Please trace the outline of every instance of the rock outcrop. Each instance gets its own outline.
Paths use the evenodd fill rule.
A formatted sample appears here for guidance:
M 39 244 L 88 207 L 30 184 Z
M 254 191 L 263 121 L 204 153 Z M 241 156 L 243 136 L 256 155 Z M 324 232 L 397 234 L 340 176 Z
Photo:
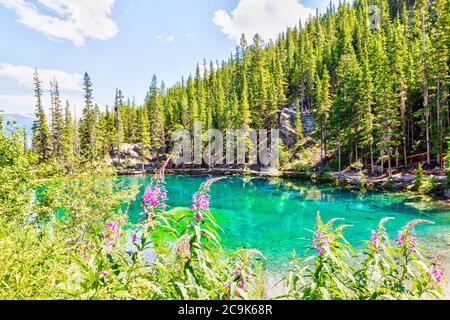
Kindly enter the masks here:
M 296 109 L 295 105 L 289 107 L 283 108 L 280 115 L 279 125 L 280 133 L 280 137 L 286 146 L 290 148 L 294 146 L 296 142 L 297 136 L 295 127 L 296 113 Z M 303 132 L 303 136 L 310 136 L 314 130 L 314 123 L 312 113 L 308 111 L 309 112 L 302 112 L 301 116 Z
M 129 144 L 125 143 L 120 146 L 120 161 L 117 154 L 118 153 L 117 148 L 110 151 L 110 160 L 111 164 L 122 167 L 142 167 L 142 159 L 140 155 L 140 150 L 138 144 Z M 146 162 L 150 161 L 146 158 Z

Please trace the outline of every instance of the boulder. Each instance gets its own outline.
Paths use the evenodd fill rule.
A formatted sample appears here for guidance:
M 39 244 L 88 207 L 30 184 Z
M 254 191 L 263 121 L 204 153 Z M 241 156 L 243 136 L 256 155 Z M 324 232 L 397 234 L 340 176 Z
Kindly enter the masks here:
M 384 173 L 383 170 L 384 169 L 380 166 L 374 166 L 374 172 L 376 175 L 380 175 Z

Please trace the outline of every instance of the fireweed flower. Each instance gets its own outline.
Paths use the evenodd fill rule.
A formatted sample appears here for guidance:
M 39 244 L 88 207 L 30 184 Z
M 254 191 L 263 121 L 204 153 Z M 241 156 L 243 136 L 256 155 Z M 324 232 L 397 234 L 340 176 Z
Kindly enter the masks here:
M 333 235 L 326 236 L 321 233 L 322 232 L 317 232 L 313 238 L 312 248 L 316 249 L 317 253 L 321 254 L 325 253 L 325 249 L 330 249 L 330 244 L 334 239 Z
M 192 199 L 192 203 L 191 209 L 196 210 L 200 209 L 201 210 L 209 210 L 209 205 L 210 199 L 208 195 L 201 193 L 203 194 L 195 194 Z
M 405 228 L 398 232 L 397 236 L 395 239 L 396 243 L 400 246 L 405 248 L 407 251 L 412 252 L 416 252 L 417 242 L 417 240 L 415 236 L 410 234 L 410 230 Z
M 439 270 L 435 267 L 431 267 L 429 271 L 427 271 L 427 275 L 431 277 L 438 286 L 441 283 L 443 275 L 444 275 L 444 271 L 443 270 Z
M 194 213 L 193 219 L 197 221 L 202 221 L 203 219 L 203 215 L 201 211 L 198 211 Z
M 160 209 L 164 210 L 166 206 L 165 202 L 168 199 L 166 191 L 162 185 L 158 185 L 154 186 L 150 185 L 146 189 L 143 196 L 142 197 L 142 201 L 145 209 L 150 210 L 153 212 L 156 210 Z
M 242 269 L 241 266 L 237 266 L 235 272 L 236 276 L 240 276 L 241 274 Z
M 372 231 L 371 242 L 374 246 L 377 246 L 378 240 L 378 236 L 376 232 L 374 231 Z
M 396 243 L 400 246 L 404 245 L 405 241 L 405 232 L 403 231 L 399 231 L 397 237 L 395 239 Z
M 376 231 L 372 231 L 370 240 L 369 245 L 369 247 L 371 247 L 375 249 L 378 249 L 381 243 L 380 238 L 377 232 Z
M 105 226 L 105 230 L 103 233 L 103 240 L 108 250 L 112 249 L 117 243 L 120 239 L 122 234 L 121 223 L 120 221 L 109 221 Z
M 399 231 L 397 236 L 395 240 L 398 245 L 408 252 L 416 252 L 417 250 L 417 239 L 415 235 L 415 229 L 414 229 L 416 225 L 426 223 L 433 224 L 433 222 L 431 221 L 418 219 L 410 222 L 401 230 Z
M 243 289 L 245 288 L 246 284 L 249 284 L 251 280 L 251 274 L 252 270 L 250 265 L 242 266 L 241 265 L 237 265 L 234 272 L 236 277 L 237 285 L 238 288 Z
M 417 240 L 416 237 L 410 237 L 409 242 L 410 249 L 414 252 L 416 251 L 417 244 Z
M 105 227 L 111 232 L 114 233 L 117 229 L 119 225 L 119 222 L 117 221 L 110 221 L 112 222 L 108 222 Z
M 210 199 L 208 195 L 203 191 L 200 191 L 193 196 L 192 200 L 192 204 L 189 208 L 193 211 L 194 211 L 193 219 L 196 221 L 202 221 L 203 219 L 203 215 L 204 211 L 208 211 L 210 208 Z
M 211 185 L 216 182 L 224 178 L 215 178 L 209 180 L 202 184 L 198 192 L 193 195 L 192 200 L 192 204 L 189 208 L 194 212 L 193 217 L 193 222 L 202 222 L 204 218 L 204 214 L 210 210 L 210 198 L 209 194 Z
M 158 213 L 161 213 L 165 211 L 167 206 L 165 202 L 166 202 L 168 198 L 166 189 L 164 187 L 163 183 L 164 181 L 159 178 L 161 177 L 156 177 L 146 189 L 142 197 L 143 213 L 142 211 L 141 215 L 145 216 L 145 219 L 139 219 L 145 226 L 145 227 L 153 232 L 156 231 L 156 227 L 160 224 L 156 219 Z

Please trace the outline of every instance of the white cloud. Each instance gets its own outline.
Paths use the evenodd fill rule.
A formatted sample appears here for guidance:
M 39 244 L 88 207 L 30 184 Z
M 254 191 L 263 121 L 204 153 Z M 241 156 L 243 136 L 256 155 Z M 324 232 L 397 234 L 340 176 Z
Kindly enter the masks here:
M 28 111 L 32 111 L 35 101 L 35 99 L 33 95 L 0 95 L 0 100 L 2 104 L 3 105 L 7 105 L 10 107 L 1 109 L 16 110 L 18 111 L 24 109 Z
M 243 32 L 249 41 L 257 32 L 266 40 L 270 39 L 275 39 L 279 33 L 283 31 L 286 27 L 297 25 L 300 19 L 304 22 L 311 16 L 315 14 L 315 10 L 304 6 L 296 0 L 240 0 L 237 6 L 231 13 L 231 15 L 224 10 L 220 10 L 216 11 L 213 18 L 213 22 L 221 28 L 222 32 L 238 44 Z
M 159 34 L 155 36 L 156 38 L 156 39 L 160 40 L 165 43 L 171 43 L 175 41 L 176 37 L 174 35 L 170 35 L 166 37 Z
M 7 113 L 29 114 L 33 114 L 35 112 L 35 108 L 36 98 L 31 94 L 27 95 L 0 95 L 0 109 Z M 82 94 L 78 95 L 62 95 L 61 98 L 63 105 L 64 107 L 67 99 L 71 105 L 71 112 L 76 108 L 77 117 L 79 117 L 84 104 Z M 48 119 L 50 115 L 50 110 L 51 101 L 49 94 L 43 94 L 42 98 L 42 102 L 47 114 Z
M 43 89 L 49 89 L 50 81 L 57 80 L 61 90 L 82 91 L 81 81 L 82 83 L 82 75 L 75 73 L 71 74 L 60 70 L 44 69 L 38 69 L 40 80 L 43 80 Z M 33 88 L 33 74 L 36 69 L 26 66 L 18 65 L 14 65 L 6 63 L 0 63 L 0 76 L 8 77 L 15 80 L 18 84 L 18 85 L 29 88 Z
M 24 87 L 31 94 L 15 95 L 0 95 L 0 108 L 9 113 L 34 113 L 36 99 L 32 93 L 34 87 L 33 80 L 33 74 L 35 69 L 27 66 L 7 64 L 8 63 L 0 63 L 0 77 L 4 76 L 15 80 L 20 87 Z M 61 98 L 64 103 L 66 99 L 70 102 L 72 106 L 76 106 L 79 115 L 83 106 L 82 87 L 82 75 L 75 73 L 71 74 L 60 70 L 44 69 L 38 69 L 39 76 L 42 81 L 42 87 L 44 90 L 42 98 L 42 102 L 44 106 L 48 111 L 50 107 L 50 95 L 48 90 L 50 89 L 50 82 L 56 79 L 58 82 L 61 94 Z
M 33 94 L 29 94 L 25 95 L 0 95 L 0 104 L 5 113 L 16 113 L 21 114 L 30 113 L 34 113 L 36 100 Z M 44 94 L 42 97 L 42 102 L 45 107 L 46 111 L 49 112 L 50 100 L 50 95 Z M 47 116 L 50 115 L 47 112 Z
M 18 16 L 18 21 L 28 27 L 43 33 L 48 37 L 52 39 L 59 39 L 70 40 L 77 46 L 84 46 L 86 38 L 102 40 L 107 40 L 112 38 L 117 34 L 118 30 L 116 23 L 111 18 L 111 13 L 115 0 L 38 0 L 33 2 L 26 0 L 0 0 L 0 4 L 15 11 Z M 47 12 L 50 11 L 53 15 L 44 14 L 38 6 L 44 6 Z

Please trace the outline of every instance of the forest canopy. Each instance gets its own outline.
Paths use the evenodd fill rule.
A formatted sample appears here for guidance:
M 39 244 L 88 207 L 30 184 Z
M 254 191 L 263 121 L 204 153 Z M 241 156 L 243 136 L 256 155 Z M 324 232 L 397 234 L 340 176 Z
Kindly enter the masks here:
M 450 0 L 418 1 L 390 0 L 355 0 L 353 4 L 343 3 L 336 7 L 331 5 L 325 13 L 316 15 L 281 33 L 276 40 L 265 41 L 257 33 L 251 40 L 242 35 L 241 43 L 226 61 L 204 62 L 187 78 L 168 88 L 154 76 L 144 103 L 138 106 L 134 100 L 125 99 L 120 89 L 116 90 L 114 104 L 104 112 L 93 101 L 93 85 L 88 74 L 84 76 L 84 108 L 80 119 L 74 120 L 69 103 L 62 104 L 56 80 L 52 85 L 51 114 L 47 121 L 42 102 L 42 89 L 37 70 L 34 78 L 36 102 L 36 121 L 33 127 L 32 147 L 42 160 L 59 159 L 71 171 L 77 162 L 101 162 L 110 157 L 117 157 L 116 164 L 121 164 L 120 147 L 122 143 L 137 144 L 142 162 L 150 161 L 170 148 L 170 135 L 175 129 L 184 128 L 193 130 L 194 121 L 200 121 L 205 129 L 250 128 L 278 128 L 281 110 L 287 107 L 295 108 L 296 145 L 287 147 L 292 151 L 292 158 L 299 157 L 308 146 L 302 143 L 302 115 L 307 114 L 314 119 L 313 137 L 320 146 L 320 165 L 341 171 L 347 164 L 360 163 L 373 173 L 376 166 L 383 168 L 406 165 L 408 156 L 424 153 L 428 167 L 438 166 L 446 147 L 450 124 L 449 91 Z

